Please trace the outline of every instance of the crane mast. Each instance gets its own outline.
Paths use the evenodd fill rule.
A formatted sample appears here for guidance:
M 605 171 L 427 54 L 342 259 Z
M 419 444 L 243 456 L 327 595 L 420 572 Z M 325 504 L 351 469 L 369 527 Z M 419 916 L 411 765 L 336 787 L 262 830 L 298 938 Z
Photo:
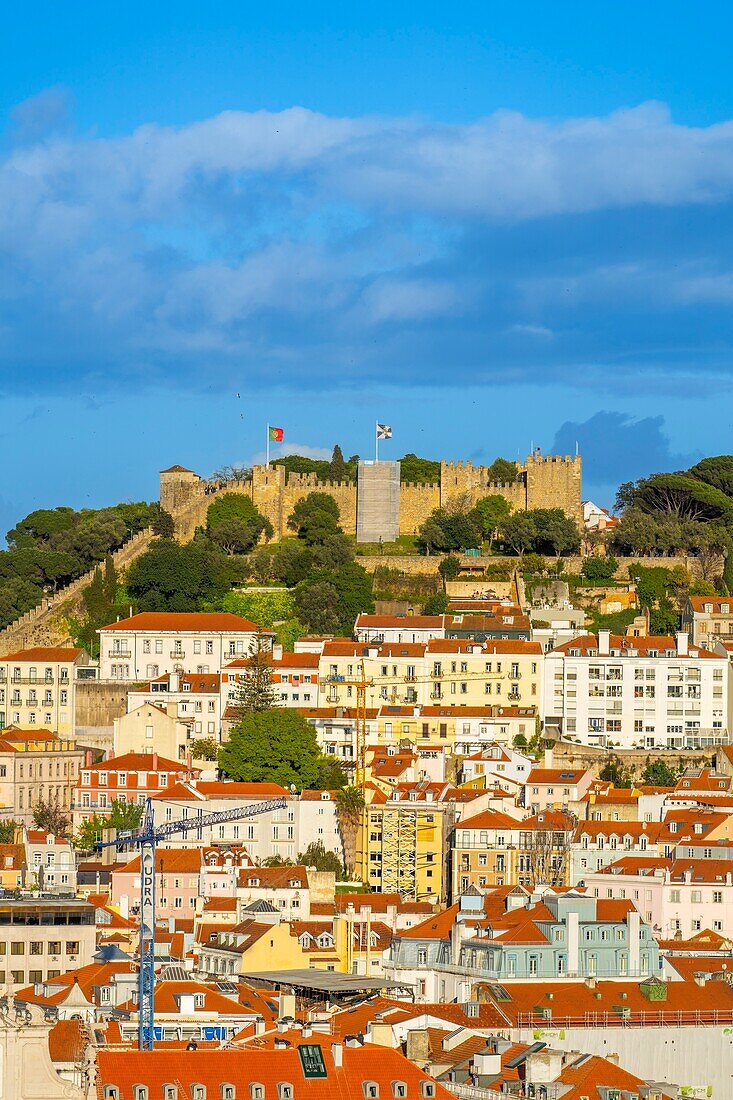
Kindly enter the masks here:
M 286 808 L 287 803 L 284 796 L 246 806 L 239 806 L 228 810 L 171 821 L 155 826 L 152 798 L 147 799 L 142 823 L 138 830 L 103 843 L 98 846 L 122 848 L 132 844 L 140 847 L 141 875 L 141 894 L 139 952 L 138 1006 L 138 1046 L 140 1050 L 152 1050 L 154 1045 L 154 986 L 156 881 L 155 856 L 157 844 L 173 835 L 201 829 L 230 821 L 244 819 Z

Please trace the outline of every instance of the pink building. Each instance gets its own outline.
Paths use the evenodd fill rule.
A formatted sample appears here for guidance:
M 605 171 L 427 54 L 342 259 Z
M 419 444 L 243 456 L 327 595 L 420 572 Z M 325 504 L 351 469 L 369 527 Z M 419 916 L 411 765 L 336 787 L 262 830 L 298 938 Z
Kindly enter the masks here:
M 708 858 L 670 858 L 634 855 L 625 857 L 596 872 L 587 874 L 584 879 L 588 892 L 599 898 L 627 899 L 632 901 L 646 922 L 652 925 L 656 937 L 672 940 L 678 932 L 685 939 L 707 928 L 730 938 L 733 934 L 733 848 L 712 846 Z
M 581 804 L 594 779 L 592 772 L 580 769 L 562 768 L 533 768 L 526 781 L 525 794 L 525 805 L 534 814 L 550 809 L 567 809 L 584 817 L 585 811 Z

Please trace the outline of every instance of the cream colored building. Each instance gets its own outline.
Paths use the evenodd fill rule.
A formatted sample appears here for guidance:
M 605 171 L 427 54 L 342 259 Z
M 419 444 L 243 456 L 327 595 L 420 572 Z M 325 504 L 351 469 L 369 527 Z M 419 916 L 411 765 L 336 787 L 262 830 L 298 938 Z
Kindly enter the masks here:
M 22 824 L 32 824 L 32 809 L 38 801 L 50 802 L 64 809 L 71 809 L 73 794 L 84 760 L 84 752 L 76 747 L 76 741 L 70 737 L 60 737 L 54 732 L 42 728 L 21 729 L 9 727 L 0 732 L 0 816 L 13 819 Z
M 223 677 L 215 673 L 189 673 L 171 672 L 150 682 L 146 688 L 128 691 L 128 712 L 133 712 L 144 703 L 153 704 L 174 716 L 189 727 L 194 739 L 210 738 L 217 742 L 222 741 L 222 718 L 224 707 L 222 685 Z
M 143 612 L 100 629 L 100 679 L 105 680 L 139 681 L 153 679 L 171 672 L 220 673 L 231 660 L 251 654 L 258 636 L 269 649 L 272 632 L 261 632 L 256 624 L 235 614 L 227 613 L 165 613 Z
M 60 647 L 36 647 L 10 653 L 0 658 L 0 728 L 10 725 L 22 727 L 44 727 L 55 730 L 63 737 L 74 733 L 75 694 L 77 670 L 89 665 L 89 656 L 83 649 Z
M 127 753 L 146 754 L 158 753 L 162 757 L 185 764 L 189 755 L 193 754 L 193 742 L 197 739 L 192 722 L 183 721 L 176 716 L 176 704 L 163 705 L 148 703 L 143 703 L 134 710 L 114 720 L 114 752 L 117 757 Z M 194 766 L 207 766 L 198 763 Z

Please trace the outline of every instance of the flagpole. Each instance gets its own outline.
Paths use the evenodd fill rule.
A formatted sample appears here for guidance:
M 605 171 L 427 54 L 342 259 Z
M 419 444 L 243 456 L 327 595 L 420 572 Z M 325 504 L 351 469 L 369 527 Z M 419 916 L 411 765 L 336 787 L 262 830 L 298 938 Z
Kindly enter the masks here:
M 270 428 L 269 423 L 266 426 L 266 465 L 269 469 L 270 453 Z
M 378 422 L 375 422 L 375 464 L 378 463 L 378 454 L 379 432 L 379 426 Z

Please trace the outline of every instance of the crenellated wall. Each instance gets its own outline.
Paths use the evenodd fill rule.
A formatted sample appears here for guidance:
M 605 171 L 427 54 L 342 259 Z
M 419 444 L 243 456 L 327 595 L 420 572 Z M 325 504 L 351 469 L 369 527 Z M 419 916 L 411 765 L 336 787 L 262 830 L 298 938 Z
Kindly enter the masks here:
M 577 520 L 581 520 L 581 457 L 542 456 L 536 454 L 528 457 L 524 466 L 517 465 L 517 480 L 508 484 L 491 481 L 490 468 L 467 462 L 441 462 L 440 484 L 402 483 L 399 490 L 400 535 L 414 535 L 435 508 L 472 507 L 481 497 L 491 494 L 502 495 L 518 510 L 542 507 L 558 507 Z M 355 537 L 357 525 L 357 484 L 353 482 L 320 482 L 314 473 L 288 473 L 283 466 L 254 466 L 251 482 L 207 483 L 194 473 L 177 466 L 161 473 L 161 506 L 175 518 L 177 539 L 190 541 L 197 526 L 205 526 L 208 507 L 221 493 L 241 493 L 248 496 L 272 524 L 276 539 L 288 536 L 287 520 L 297 502 L 311 492 L 323 492 L 336 499 L 340 512 L 342 529 Z

